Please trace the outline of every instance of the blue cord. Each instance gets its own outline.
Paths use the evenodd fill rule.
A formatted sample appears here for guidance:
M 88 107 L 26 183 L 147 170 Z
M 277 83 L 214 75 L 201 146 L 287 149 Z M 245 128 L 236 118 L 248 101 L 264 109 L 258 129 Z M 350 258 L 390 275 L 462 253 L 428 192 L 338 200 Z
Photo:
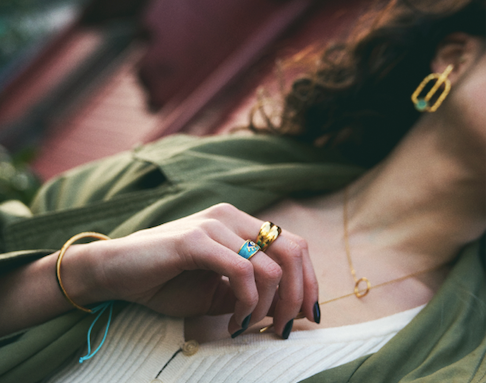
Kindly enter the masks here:
M 101 304 L 93 308 L 92 311 L 93 314 L 99 311 L 99 313 L 92 323 L 90 327 L 87 335 L 88 351 L 87 355 L 84 356 L 79 359 L 79 363 L 83 363 L 83 361 L 87 360 L 93 357 L 100 349 L 105 342 L 112 317 L 113 307 L 114 301 L 109 301 Z M 108 321 L 106 327 L 104 336 L 100 344 L 95 351 L 91 354 L 91 341 L 90 343 L 91 332 L 95 324 L 103 313 L 109 307 L 110 309 Z

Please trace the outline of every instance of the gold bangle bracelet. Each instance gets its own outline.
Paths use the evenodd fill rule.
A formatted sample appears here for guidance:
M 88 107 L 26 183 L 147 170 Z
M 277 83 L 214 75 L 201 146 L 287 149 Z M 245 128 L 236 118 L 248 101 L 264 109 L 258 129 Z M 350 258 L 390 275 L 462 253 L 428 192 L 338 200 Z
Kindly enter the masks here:
M 66 291 L 62 282 L 61 275 L 61 263 L 67 249 L 75 242 L 83 238 L 96 238 L 102 240 L 109 240 L 110 238 L 106 235 L 94 232 L 83 232 L 74 236 L 67 241 L 62 247 L 59 253 L 56 264 L 56 276 L 57 282 L 62 293 L 68 302 L 76 308 L 82 311 L 90 313 L 93 311 L 77 304 L 71 299 Z

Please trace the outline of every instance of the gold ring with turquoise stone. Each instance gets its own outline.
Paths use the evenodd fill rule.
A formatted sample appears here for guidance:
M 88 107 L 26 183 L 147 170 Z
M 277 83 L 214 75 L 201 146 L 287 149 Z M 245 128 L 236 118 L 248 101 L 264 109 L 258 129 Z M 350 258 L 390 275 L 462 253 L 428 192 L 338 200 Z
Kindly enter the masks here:
M 250 240 L 246 240 L 238 252 L 239 255 L 246 259 L 250 260 L 260 249 L 260 247 L 254 242 Z

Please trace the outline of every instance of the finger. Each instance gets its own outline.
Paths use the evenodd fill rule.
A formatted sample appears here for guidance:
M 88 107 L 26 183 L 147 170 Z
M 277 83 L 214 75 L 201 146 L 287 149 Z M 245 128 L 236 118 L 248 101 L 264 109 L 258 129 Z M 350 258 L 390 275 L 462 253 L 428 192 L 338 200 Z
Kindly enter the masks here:
M 275 306 L 274 321 L 275 331 L 286 339 L 288 336 L 292 326 L 292 321 L 300 311 L 303 303 L 304 295 L 303 253 L 299 245 L 287 238 L 282 234 L 272 245 L 268 250 L 269 255 L 281 266 L 283 272 L 281 281 L 279 285 L 277 301 Z
M 211 270 L 228 277 L 230 286 L 235 296 L 234 311 L 232 325 L 230 331 L 235 331 L 241 328 L 244 319 L 254 311 L 258 301 L 258 291 L 256 286 L 254 272 L 252 264 L 227 247 L 211 239 L 205 232 L 204 235 L 191 235 L 186 241 L 183 252 L 186 259 L 187 269 L 196 269 Z
M 302 249 L 302 262 L 304 282 L 304 296 L 301 310 L 309 321 L 320 323 L 320 310 L 318 302 L 319 300 L 319 290 L 318 281 L 311 261 L 307 242 L 302 238 L 291 233 L 286 232 L 286 235 Z
M 303 302 L 302 311 L 307 319 L 316 323 L 319 324 L 321 319 L 321 315 L 319 303 L 319 287 L 317 278 L 312 264 L 307 245 L 303 249 L 303 263 L 304 285 L 304 298 Z
M 251 324 L 257 323 L 267 316 L 276 294 L 278 286 L 281 282 L 283 274 L 283 271 L 280 265 L 265 254 L 265 253 L 261 252 L 254 256 L 251 261 L 253 264 L 257 287 L 259 294 L 259 301 L 252 314 Z
M 283 289 L 279 295 L 283 294 L 283 300 L 290 304 L 288 308 L 284 308 L 283 303 L 279 304 L 280 309 L 275 312 L 275 319 L 277 322 L 277 331 L 281 329 L 278 323 L 282 316 L 288 318 L 288 312 L 295 312 L 295 306 L 297 301 L 301 300 L 301 306 L 298 310 L 297 313 L 302 309 L 306 317 L 312 321 L 316 321 L 316 314 L 320 312 L 314 312 L 314 308 L 318 309 L 318 285 L 308 251 L 307 244 L 303 239 L 284 230 L 282 233 L 270 247 L 267 252 L 282 268 L 284 278 L 281 282 Z M 243 212 L 228 204 L 221 204 L 209 209 L 209 216 L 218 217 L 223 221 L 242 238 L 256 239 L 259 229 L 263 222 Z M 295 246 L 296 251 L 290 250 L 288 255 L 283 254 L 280 261 L 278 247 L 283 248 L 286 246 L 290 249 Z M 284 244 L 285 240 L 294 242 L 294 245 Z M 299 246 L 301 250 L 300 255 L 298 250 Z M 257 319 L 252 318 L 252 322 Z M 255 270 L 256 277 L 258 272 Z M 300 300 L 299 293 L 302 297 Z
M 276 305 L 279 309 L 275 311 L 275 320 L 277 324 L 277 331 L 281 330 L 293 317 L 289 317 L 289 313 L 299 313 L 302 309 L 309 320 L 314 321 L 320 319 L 320 311 L 314 312 L 314 308 L 320 308 L 316 303 L 318 299 L 318 284 L 308 252 L 307 243 L 299 237 L 284 230 L 267 251 L 281 268 L 283 277 L 281 281 L 279 299 L 283 301 Z M 256 238 L 263 222 L 231 206 L 220 205 L 210 212 L 210 216 L 218 216 L 223 220 L 228 221 L 228 225 L 242 238 Z M 259 269 L 259 265 L 254 256 L 253 261 L 259 292 L 268 280 Z M 253 324 L 264 316 L 263 307 L 267 308 L 269 300 L 265 298 L 265 303 L 258 306 L 252 317 Z M 283 250 L 286 246 L 288 250 L 279 255 L 278 247 Z M 274 265 L 270 265 L 273 272 L 279 269 Z M 284 323 L 279 325 L 279 321 Z
M 274 298 L 276 291 L 282 275 L 282 269 L 278 264 L 262 252 L 258 252 L 249 260 L 245 260 L 253 266 L 255 281 L 258 292 L 258 301 L 257 305 L 252 313 L 251 323 L 256 323 L 266 316 Z M 245 241 L 243 238 L 236 234 L 219 221 L 215 220 L 209 220 L 201 224 L 207 232 L 209 236 L 217 242 L 237 252 Z M 230 320 L 230 327 L 233 327 Z
M 247 239 L 256 240 L 260 228 L 263 223 L 264 222 L 244 212 L 229 204 L 223 203 L 214 206 L 201 212 L 202 219 L 214 219 L 222 223 L 222 224 L 245 240 Z

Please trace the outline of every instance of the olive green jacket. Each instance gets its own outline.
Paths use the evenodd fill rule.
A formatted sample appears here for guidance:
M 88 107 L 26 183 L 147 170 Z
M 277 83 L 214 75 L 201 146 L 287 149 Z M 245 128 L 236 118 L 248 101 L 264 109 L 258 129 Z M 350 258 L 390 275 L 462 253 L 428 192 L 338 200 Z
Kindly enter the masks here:
M 265 136 L 217 137 L 202 139 L 185 136 L 174 136 L 150 145 L 72 170 L 43 187 L 30 208 L 14 200 L 0 205 L 0 273 L 56 251 L 72 236 L 83 231 L 97 231 L 115 238 L 188 215 L 220 202 L 228 202 L 249 213 L 255 213 L 285 196 L 299 197 L 336 190 L 360 175 L 364 170 L 348 163 L 334 153 L 319 150 L 285 139 Z M 358 382 L 362 383 L 421 382 L 486 382 L 486 299 L 484 253 L 478 241 L 465 248 L 442 288 L 421 313 L 378 352 L 311 377 L 306 382 Z M 73 310 L 46 323 L 0 339 L 0 383 L 34 383 L 47 376 L 85 344 L 87 330 L 93 319 L 92 315 Z M 115 315 L 124 306 L 120 301 L 115 308 Z

